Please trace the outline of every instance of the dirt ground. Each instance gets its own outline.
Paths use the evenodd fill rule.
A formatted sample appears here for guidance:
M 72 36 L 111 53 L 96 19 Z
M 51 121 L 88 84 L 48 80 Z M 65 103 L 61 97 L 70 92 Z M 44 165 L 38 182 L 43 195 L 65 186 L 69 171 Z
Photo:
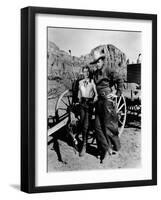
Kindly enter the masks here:
M 141 166 L 141 123 L 137 116 L 133 115 L 132 117 L 128 115 L 126 119 L 126 125 L 122 134 L 120 137 L 121 144 L 121 148 L 117 155 L 108 156 L 101 165 L 100 160 L 97 155 L 97 145 L 91 145 L 89 140 L 89 144 L 87 147 L 87 151 L 84 157 L 79 157 L 79 152 L 74 149 L 72 144 L 71 139 L 65 130 L 61 129 L 56 133 L 49 137 L 48 138 L 48 156 L 47 154 L 48 162 L 48 166 L 47 168 L 48 172 L 63 171 L 85 170 L 100 169 L 106 169 L 129 168 L 137 168 Z M 48 101 L 48 115 L 55 116 L 55 104 L 58 97 L 56 96 Z M 55 87 L 55 82 L 49 80 L 49 91 L 54 85 Z M 56 95 L 58 92 L 56 90 Z M 62 93 L 62 91 L 59 92 Z
M 96 155 L 96 145 L 88 145 L 87 149 L 87 153 L 82 157 L 79 157 L 79 152 L 74 150 L 74 149 L 68 140 L 64 139 L 64 136 L 61 136 L 61 132 L 58 133 L 59 137 L 56 137 L 56 144 L 53 150 L 53 142 L 50 136 L 49 140 L 48 149 L 48 172 L 63 171 L 83 170 L 102 169 L 106 169 L 129 168 L 137 168 L 141 166 L 141 130 L 139 126 L 136 126 L 136 122 L 134 127 L 131 123 L 131 127 L 126 127 L 120 138 L 121 144 L 121 148 L 119 152 L 115 155 L 107 156 L 103 163 L 101 164 L 100 165 L 100 160 Z M 62 161 L 59 161 L 61 156 Z

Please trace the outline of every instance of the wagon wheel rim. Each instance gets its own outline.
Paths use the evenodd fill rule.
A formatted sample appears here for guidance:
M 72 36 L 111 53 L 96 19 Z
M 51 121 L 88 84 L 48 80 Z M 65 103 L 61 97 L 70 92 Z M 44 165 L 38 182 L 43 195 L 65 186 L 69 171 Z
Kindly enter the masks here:
M 62 118 L 70 117 L 72 106 L 72 94 L 70 90 L 65 90 L 59 97 L 59 98 L 56 103 L 55 110 L 56 119 L 59 121 L 61 121 Z
M 116 98 L 116 110 L 118 117 L 118 125 L 119 137 L 120 137 L 124 129 L 126 120 L 126 111 L 127 113 L 126 104 L 125 98 L 122 94 L 121 96 Z
M 73 109 L 74 107 L 72 99 L 72 92 L 71 90 L 67 90 L 63 92 L 60 96 L 56 103 L 55 110 L 55 114 L 57 122 L 58 122 L 66 118 L 68 118 L 68 122 L 70 122 L 74 120 L 75 121 L 79 120 L 79 115 L 77 118 L 76 116 Z

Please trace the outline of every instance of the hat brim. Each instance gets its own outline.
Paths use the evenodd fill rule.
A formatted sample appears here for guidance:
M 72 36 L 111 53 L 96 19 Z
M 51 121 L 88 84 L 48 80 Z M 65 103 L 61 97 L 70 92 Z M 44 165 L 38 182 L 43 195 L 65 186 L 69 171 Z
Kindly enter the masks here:
M 105 57 L 105 55 L 104 55 L 100 56 L 100 57 L 96 59 L 91 62 L 90 63 L 90 64 L 94 64 L 98 62 L 100 59 L 104 59 Z

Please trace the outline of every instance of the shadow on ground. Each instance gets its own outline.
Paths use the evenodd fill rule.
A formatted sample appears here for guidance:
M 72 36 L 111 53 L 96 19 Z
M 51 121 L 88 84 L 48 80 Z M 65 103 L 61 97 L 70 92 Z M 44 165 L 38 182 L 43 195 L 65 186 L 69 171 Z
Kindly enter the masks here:
M 79 135 L 76 136 L 77 141 L 77 145 L 74 140 L 74 136 L 69 132 L 67 126 L 62 127 L 62 128 L 55 132 L 51 135 L 50 136 L 50 140 L 48 141 L 48 145 L 51 145 L 52 143 L 52 147 L 51 150 L 54 150 L 56 152 L 58 159 L 58 161 L 63 162 L 64 162 L 62 158 L 60 149 L 59 140 L 64 142 L 71 147 L 72 147 L 75 152 L 79 152 L 82 146 L 82 140 L 78 137 Z M 90 141 L 87 146 L 87 150 L 86 150 L 88 154 L 93 155 L 95 157 L 97 157 L 98 156 L 97 147 L 96 145 L 92 145 L 91 146 Z

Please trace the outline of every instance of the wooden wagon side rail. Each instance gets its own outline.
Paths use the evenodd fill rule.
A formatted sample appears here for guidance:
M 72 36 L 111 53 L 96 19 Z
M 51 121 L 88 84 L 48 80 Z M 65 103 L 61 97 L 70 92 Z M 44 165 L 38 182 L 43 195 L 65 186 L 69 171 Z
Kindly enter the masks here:
M 48 136 L 49 136 L 60 129 L 61 128 L 66 125 L 66 124 L 68 120 L 67 116 L 66 118 L 65 118 L 60 122 L 53 127 L 48 130 Z

